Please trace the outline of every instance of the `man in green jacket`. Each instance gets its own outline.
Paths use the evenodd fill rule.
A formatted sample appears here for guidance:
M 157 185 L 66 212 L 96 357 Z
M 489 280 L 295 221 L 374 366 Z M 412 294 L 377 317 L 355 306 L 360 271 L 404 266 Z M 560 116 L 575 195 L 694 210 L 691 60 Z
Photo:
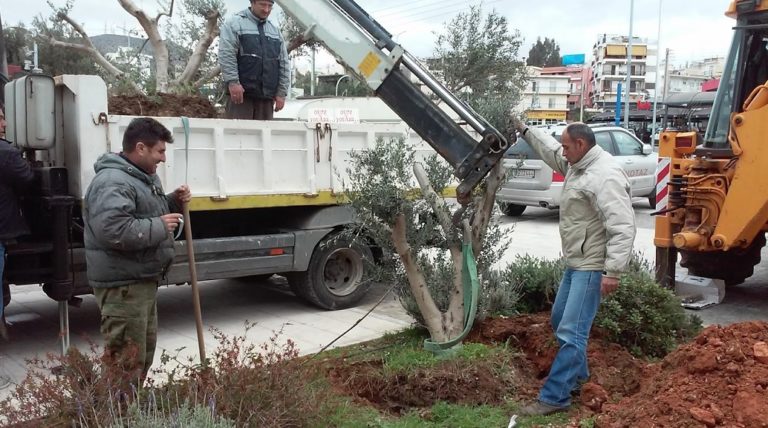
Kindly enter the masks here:
M 571 403 L 571 393 L 589 378 L 586 352 L 589 333 L 601 299 L 617 289 L 620 275 L 628 268 L 636 229 L 628 177 L 612 156 L 597 145 L 594 134 L 588 126 L 582 123 L 572 123 L 562 132 L 561 143 L 542 130 L 525 126 L 518 120 L 514 120 L 514 126 L 548 166 L 565 176 L 561 201 L 559 228 L 566 268 L 552 308 L 551 322 L 560 347 L 538 399 L 521 410 L 522 415 L 544 415 L 567 409 Z
M 182 221 L 181 207 L 191 199 L 190 189 L 184 184 L 170 194 L 164 194 L 160 180 L 156 173 L 158 164 L 165 161 L 166 143 L 173 143 L 173 138 L 169 130 L 153 118 L 137 118 L 131 121 L 124 134 L 121 154 L 108 153 L 101 156 L 94 165 L 96 175 L 86 193 L 83 206 L 87 275 L 101 313 L 101 333 L 105 341 L 105 358 L 125 372 L 127 380 L 143 382 L 152 363 L 157 340 L 157 319 L 156 294 L 159 281 L 165 276 L 174 258 L 173 232 Z

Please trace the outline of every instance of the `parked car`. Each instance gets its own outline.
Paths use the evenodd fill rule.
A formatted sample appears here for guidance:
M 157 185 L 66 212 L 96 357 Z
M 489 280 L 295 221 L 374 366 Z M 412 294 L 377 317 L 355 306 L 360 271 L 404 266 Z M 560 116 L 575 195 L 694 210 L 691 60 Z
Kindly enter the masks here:
M 509 148 L 504 156 L 503 164 L 508 170 L 507 179 L 497 194 L 497 200 L 504 214 L 511 216 L 520 216 L 528 206 L 537 206 L 552 209 L 559 208 L 563 186 L 564 176 L 546 165 L 525 139 L 519 136 L 516 144 Z M 633 197 L 647 197 L 651 207 L 655 207 L 655 196 L 657 155 L 650 145 L 642 143 L 634 134 L 618 126 L 597 125 L 592 127 L 598 145 L 615 157 L 629 177 Z M 549 127 L 558 142 L 565 127 Z

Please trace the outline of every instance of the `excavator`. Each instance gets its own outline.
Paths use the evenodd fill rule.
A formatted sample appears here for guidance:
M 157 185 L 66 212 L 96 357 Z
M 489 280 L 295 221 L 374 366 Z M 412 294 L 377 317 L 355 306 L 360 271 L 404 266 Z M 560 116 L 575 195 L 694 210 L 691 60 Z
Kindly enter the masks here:
M 655 230 L 656 262 L 656 278 L 663 286 L 674 287 L 677 260 L 691 275 L 722 280 L 726 286 L 742 283 L 752 275 L 766 241 L 765 233 L 768 228 L 768 175 L 765 170 L 768 166 L 768 0 L 733 0 L 725 14 L 735 20 L 734 34 L 707 128 L 702 141 L 698 132 L 682 130 L 663 132 L 660 138 Z

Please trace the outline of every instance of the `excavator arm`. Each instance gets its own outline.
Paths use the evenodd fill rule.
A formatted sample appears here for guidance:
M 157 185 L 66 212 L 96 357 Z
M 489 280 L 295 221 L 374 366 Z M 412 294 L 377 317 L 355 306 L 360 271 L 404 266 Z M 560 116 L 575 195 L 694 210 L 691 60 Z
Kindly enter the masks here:
M 454 168 L 454 174 L 460 181 L 457 191 L 457 199 L 462 203 L 468 202 L 472 191 L 502 157 L 509 144 L 503 135 L 469 107 L 451 93 L 398 44 L 393 41 L 391 34 L 387 31 L 352 0 L 276 0 L 285 12 L 306 29 L 305 39 L 314 39 L 320 42 L 342 63 L 352 70 L 358 79 L 367 84 L 378 96 Z M 464 129 L 439 107 L 440 102 L 445 104 L 480 136 L 479 141 Z M 422 91 L 420 85 L 426 86 L 438 100 L 433 100 Z M 419 84 L 413 83 L 412 78 L 418 80 Z

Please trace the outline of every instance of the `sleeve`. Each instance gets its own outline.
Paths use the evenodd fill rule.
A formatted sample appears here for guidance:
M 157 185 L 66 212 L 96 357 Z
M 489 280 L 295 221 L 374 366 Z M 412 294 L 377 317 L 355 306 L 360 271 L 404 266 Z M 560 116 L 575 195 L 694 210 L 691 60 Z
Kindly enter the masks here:
M 17 150 L 12 148 L 8 153 L 4 163 L 0 169 L 0 173 L 3 177 L 3 181 L 10 183 L 11 186 L 18 191 L 20 191 L 31 185 L 34 180 L 34 175 L 28 162 L 22 158 L 21 153 Z
M 238 68 L 237 63 L 237 55 L 239 51 L 239 40 L 233 27 L 236 25 L 234 17 L 222 24 L 220 30 L 218 60 L 221 70 L 223 80 L 226 84 L 234 82 L 239 82 Z
M 277 96 L 282 97 L 286 97 L 289 89 L 291 76 L 290 63 L 285 41 L 281 36 L 281 49 L 279 59 L 279 65 L 280 71 L 279 82 L 277 92 Z
M 546 164 L 564 176 L 568 170 L 568 163 L 562 154 L 562 145 L 554 138 L 541 129 L 535 128 L 526 128 L 524 138 L 539 155 Z
M 169 237 L 161 217 L 147 218 L 135 218 L 137 193 L 131 186 L 124 184 L 107 184 L 94 182 L 95 186 L 89 190 L 86 202 L 89 208 L 88 226 L 94 231 L 94 237 L 102 247 L 125 251 L 135 251 L 157 246 Z
M 636 230 L 634 212 L 631 201 L 630 185 L 626 176 L 622 171 L 616 171 L 610 175 L 597 186 L 594 196 L 594 204 L 601 216 L 607 234 L 606 255 L 604 270 L 607 277 L 618 277 L 627 270 L 631 257 Z

